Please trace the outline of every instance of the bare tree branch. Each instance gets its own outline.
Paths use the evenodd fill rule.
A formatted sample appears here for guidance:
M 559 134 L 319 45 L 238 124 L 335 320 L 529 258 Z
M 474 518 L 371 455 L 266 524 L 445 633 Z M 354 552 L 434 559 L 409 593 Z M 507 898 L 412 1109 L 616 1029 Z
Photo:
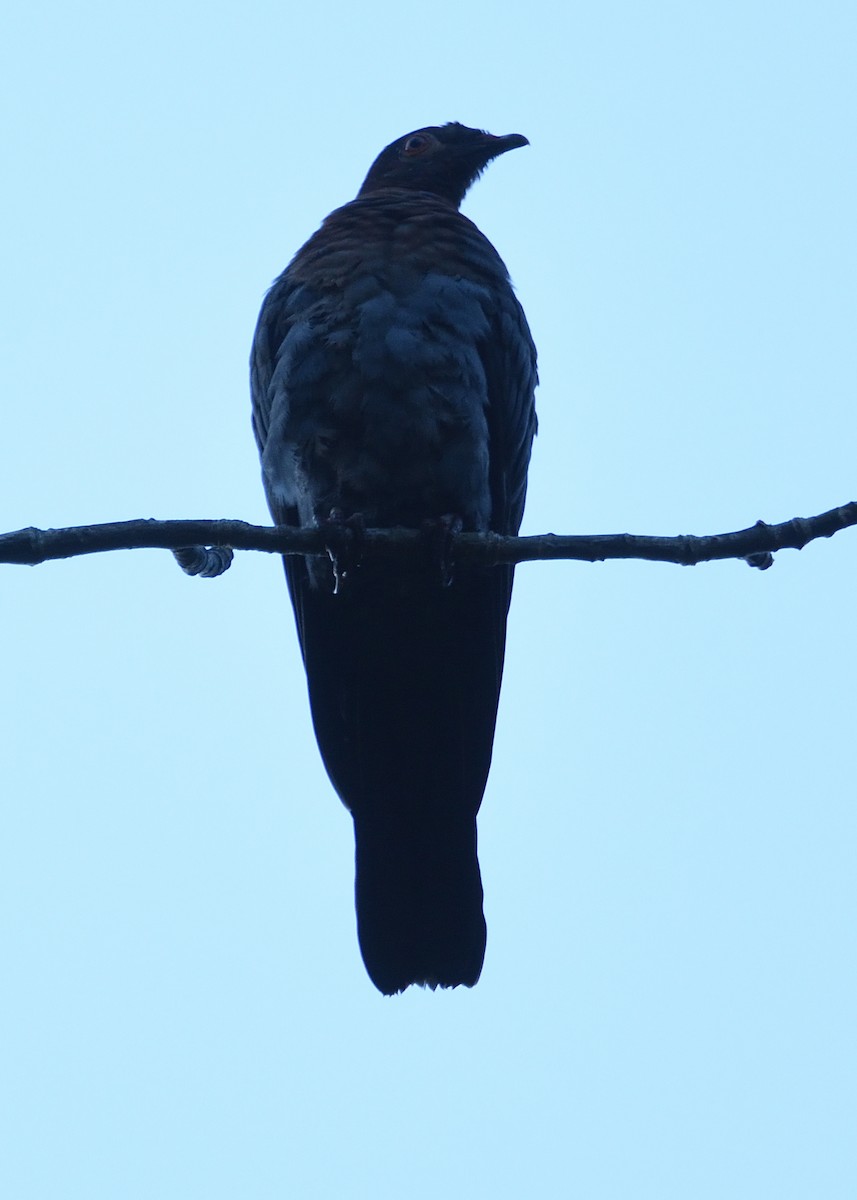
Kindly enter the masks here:
M 857 501 L 817 515 L 772 525 L 760 521 L 747 529 L 718 535 L 662 537 L 621 534 L 587 536 L 546 534 L 526 537 L 507 537 L 494 534 L 461 533 L 454 537 L 453 552 L 457 563 L 514 564 L 527 561 L 565 559 L 591 562 L 612 559 L 639 559 L 689 565 L 720 559 L 742 558 L 762 570 L 771 565 L 773 552 L 786 548 L 801 549 L 809 542 L 857 524 Z M 156 548 L 172 550 L 186 572 L 211 577 L 229 568 L 233 550 L 251 550 L 282 554 L 325 555 L 331 535 L 328 530 L 254 526 L 238 520 L 139 520 L 48 530 L 30 528 L 0 535 L 0 562 L 35 565 L 50 560 L 121 549 Z M 419 531 L 405 529 L 367 530 L 360 535 L 360 552 L 365 556 L 390 558 L 417 551 L 426 541 Z

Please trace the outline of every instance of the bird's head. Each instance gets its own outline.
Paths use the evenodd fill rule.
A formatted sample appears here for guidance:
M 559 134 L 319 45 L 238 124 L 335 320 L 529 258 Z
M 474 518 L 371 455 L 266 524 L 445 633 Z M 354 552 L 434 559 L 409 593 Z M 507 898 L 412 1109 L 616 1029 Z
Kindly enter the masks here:
M 496 136 L 452 122 L 442 126 L 423 128 L 402 136 L 384 149 L 375 160 L 359 192 L 361 197 L 383 189 L 398 188 L 431 193 L 448 201 L 458 208 L 471 185 L 493 159 L 509 150 L 529 144 L 527 139 L 519 134 Z

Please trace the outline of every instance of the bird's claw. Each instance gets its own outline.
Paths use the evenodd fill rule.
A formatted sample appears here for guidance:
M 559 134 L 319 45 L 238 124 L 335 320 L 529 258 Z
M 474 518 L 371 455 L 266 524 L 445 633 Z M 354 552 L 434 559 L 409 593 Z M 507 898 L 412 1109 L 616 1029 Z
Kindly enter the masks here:
M 333 568 L 334 580 L 334 595 L 340 594 L 348 576 L 359 565 L 362 555 L 365 526 L 364 520 L 361 514 L 354 514 L 346 519 L 342 509 L 332 508 L 328 518 L 321 523 L 325 533 L 325 545 Z
M 452 583 L 454 574 L 452 553 L 454 537 L 463 530 L 463 521 L 460 516 L 453 514 L 445 514 L 440 517 L 424 521 L 422 525 L 422 529 L 433 565 L 439 567 L 441 587 L 448 587 Z

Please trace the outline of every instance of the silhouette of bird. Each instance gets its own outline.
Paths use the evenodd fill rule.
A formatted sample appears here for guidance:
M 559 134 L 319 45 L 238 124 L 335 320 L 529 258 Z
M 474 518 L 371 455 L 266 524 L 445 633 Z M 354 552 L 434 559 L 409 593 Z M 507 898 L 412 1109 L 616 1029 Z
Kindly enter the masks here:
M 529 143 L 519 134 L 498 137 L 455 123 L 413 131 L 387 146 L 374 161 L 356 199 L 331 213 L 272 286 L 262 305 L 251 354 L 253 420 L 269 507 L 276 523 L 305 527 L 352 519 L 369 527 L 428 527 L 440 531 L 438 556 L 421 564 L 349 562 L 340 588 L 327 558 L 285 556 L 285 568 L 300 639 L 316 736 L 329 777 L 354 820 L 356 843 L 356 905 L 360 948 L 369 976 L 381 991 L 391 995 L 415 983 L 436 988 L 475 984 L 483 967 L 486 936 L 475 824 L 490 766 L 513 577 L 511 566 L 449 568 L 442 562 L 444 532 L 458 529 L 516 534 L 521 521 L 535 420 L 536 352 L 503 261 L 478 228 L 458 211 L 467 190 L 493 158 Z

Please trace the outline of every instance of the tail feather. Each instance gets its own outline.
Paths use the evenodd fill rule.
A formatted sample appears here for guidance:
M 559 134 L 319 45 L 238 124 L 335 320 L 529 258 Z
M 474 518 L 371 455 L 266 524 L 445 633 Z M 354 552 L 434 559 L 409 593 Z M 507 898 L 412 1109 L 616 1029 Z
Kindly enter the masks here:
M 356 857 L 356 901 L 359 943 L 368 973 L 379 990 L 390 995 L 414 983 L 436 987 L 473 986 L 480 976 L 486 945 L 486 927 L 482 909 L 482 885 L 476 850 L 476 819 L 459 821 L 430 819 L 420 821 L 380 819 L 372 817 L 355 817 Z
M 406 580 L 389 572 L 357 573 L 338 596 L 317 586 L 300 560 L 290 559 L 287 568 L 305 663 L 316 736 L 331 780 L 354 819 L 356 844 L 356 901 L 360 947 L 370 978 L 383 993 L 395 993 L 414 983 L 441 987 L 472 986 L 480 975 L 485 949 L 486 934 L 477 850 L 476 819 L 489 770 L 502 671 L 506 616 L 511 590 L 511 571 L 500 567 L 467 573 L 444 589 L 436 580 Z

